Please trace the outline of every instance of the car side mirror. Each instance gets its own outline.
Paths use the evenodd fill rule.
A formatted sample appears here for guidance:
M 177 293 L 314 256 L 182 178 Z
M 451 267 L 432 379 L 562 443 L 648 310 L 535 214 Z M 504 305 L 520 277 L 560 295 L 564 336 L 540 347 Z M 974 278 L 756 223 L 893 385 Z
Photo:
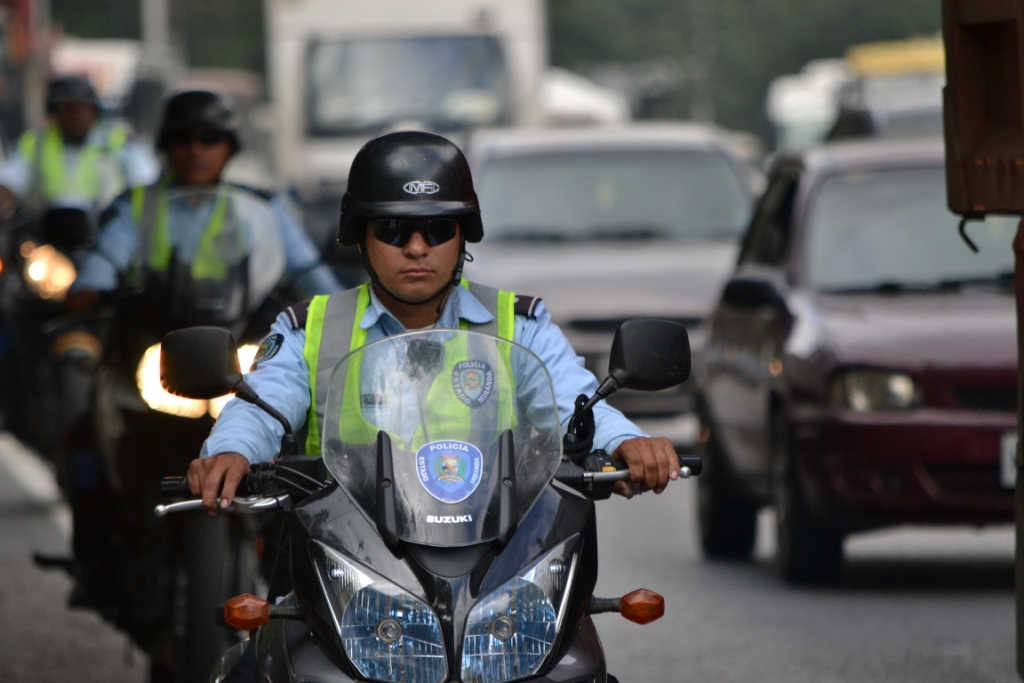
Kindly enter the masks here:
M 619 326 L 614 336 L 609 363 L 609 374 L 619 387 L 643 391 L 657 391 L 679 385 L 688 378 L 690 371 L 690 347 L 686 328 L 677 322 L 655 319 L 630 320 Z
M 87 244 L 91 237 L 91 228 L 88 215 L 82 209 L 70 208 L 55 208 L 45 212 L 42 218 L 41 237 L 44 243 L 48 244 L 65 253 L 69 253 L 74 250 Z
M 173 394 L 192 399 L 210 399 L 234 392 L 242 377 L 235 340 L 228 330 L 217 327 L 192 327 L 175 331 L 166 335 L 161 342 L 160 377 L 164 389 Z
M 759 308 L 767 306 L 775 308 L 785 307 L 785 301 L 783 296 L 772 282 L 766 280 L 742 277 L 738 277 L 731 280 L 726 284 L 721 298 L 727 305 L 738 308 Z

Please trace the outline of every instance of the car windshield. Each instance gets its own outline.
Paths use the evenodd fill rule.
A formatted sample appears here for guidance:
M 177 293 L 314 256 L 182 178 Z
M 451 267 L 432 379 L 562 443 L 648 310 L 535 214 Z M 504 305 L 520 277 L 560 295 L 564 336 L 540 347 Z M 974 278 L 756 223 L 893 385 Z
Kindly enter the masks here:
M 490 160 L 480 171 L 477 182 L 487 240 L 561 240 L 661 238 L 733 239 L 746 224 L 751 206 L 749 195 L 737 168 L 722 153 L 689 151 L 605 151 L 515 156 Z
M 342 490 L 372 518 L 376 518 L 379 478 L 392 480 L 395 500 L 395 519 L 399 538 L 414 543 L 452 547 L 492 541 L 499 532 L 502 490 L 513 496 L 514 521 L 520 520 L 550 481 L 561 458 L 561 431 L 551 379 L 541 360 L 526 348 L 488 335 L 461 330 L 433 329 L 396 335 L 364 346 L 343 359 L 333 372 L 328 390 L 322 431 L 325 463 Z M 386 444 L 390 444 L 391 476 L 377 466 L 387 460 Z M 511 476 L 501 474 L 502 457 L 506 458 Z
M 850 173 L 830 176 L 822 184 L 809 210 L 807 255 L 809 283 L 817 291 L 858 291 L 884 289 L 938 288 L 968 282 L 995 282 L 1012 276 L 1014 262 L 1011 244 L 1016 231 L 1017 218 L 991 216 L 982 223 L 968 223 L 968 234 L 981 251 L 973 254 L 958 235 L 958 218 L 947 209 L 944 171 L 940 166 Z
M 308 93 L 308 129 L 311 134 L 329 136 L 370 131 L 398 123 L 412 121 L 440 130 L 455 130 L 470 126 L 500 123 L 505 118 L 507 103 L 503 55 L 497 39 L 486 36 L 429 37 L 333 40 L 312 42 L 309 50 Z

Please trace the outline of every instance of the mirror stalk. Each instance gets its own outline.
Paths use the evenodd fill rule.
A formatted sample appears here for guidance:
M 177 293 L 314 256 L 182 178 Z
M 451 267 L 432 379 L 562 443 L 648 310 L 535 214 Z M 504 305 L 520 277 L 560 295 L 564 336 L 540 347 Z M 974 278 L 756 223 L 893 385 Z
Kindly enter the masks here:
M 584 407 L 584 410 L 590 410 L 601 400 L 606 399 L 620 389 L 618 382 L 611 376 L 608 376 L 601 384 L 593 396 L 587 402 Z
M 282 436 L 280 454 L 282 456 L 292 456 L 299 455 L 298 441 L 290 423 L 285 416 L 261 399 L 255 391 L 242 379 L 233 388 L 236 397 L 248 403 L 253 404 L 278 421 L 284 429 L 284 435 Z

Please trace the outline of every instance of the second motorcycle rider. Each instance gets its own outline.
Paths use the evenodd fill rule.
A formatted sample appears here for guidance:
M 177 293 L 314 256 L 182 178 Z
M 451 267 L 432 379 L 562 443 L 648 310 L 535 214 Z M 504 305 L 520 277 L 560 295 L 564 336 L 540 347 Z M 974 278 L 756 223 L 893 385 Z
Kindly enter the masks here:
M 105 214 L 94 246 L 83 256 L 66 306 L 73 311 L 110 310 L 113 315 L 101 316 L 102 349 L 91 416 L 76 431 L 70 481 L 77 583 L 70 604 L 95 608 L 130 636 L 151 658 L 151 681 L 185 683 L 204 681 L 227 636 L 209 620 L 210 609 L 254 579 L 253 551 L 258 529 L 227 517 L 163 522 L 151 515 L 158 482 L 164 473 L 183 467 L 207 435 L 221 404 L 215 401 L 193 405 L 176 403 L 159 389 L 158 344 L 163 334 L 182 327 L 205 324 L 227 327 L 242 341 L 262 339 L 274 314 L 290 301 L 279 303 L 272 293 L 283 290 L 291 301 L 340 290 L 340 286 L 279 196 L 226 182 L 221 175 L 240 145 L 232 111 L 218 95 L 203 90 L 180 93 L 167 101 L 157 144 L 167 164 L 157 183 L 122 194 Z M 261 324 L 261 312 L 274 311 Z

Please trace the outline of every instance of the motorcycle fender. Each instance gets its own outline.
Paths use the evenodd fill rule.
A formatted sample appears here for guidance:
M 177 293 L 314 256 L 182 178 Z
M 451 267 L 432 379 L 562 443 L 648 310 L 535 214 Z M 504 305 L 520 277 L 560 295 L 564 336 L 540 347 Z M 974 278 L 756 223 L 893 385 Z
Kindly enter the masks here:
M 305 625 L 299 622 L 280 620 L 273 620 L 258 630 L 257 645 L 258 681 L 270 683 L 292 683 L 296 681 L 316 681 L 320 683 L 350 683 L 354 680 L 341 671 L 326 655 Z M 603 648 L 591 617 L 586 617 L 575 634 L 569 647 L 557 664 L 543 677 L 529 679 L 531 683 L 606 683 L 607 677 Z

